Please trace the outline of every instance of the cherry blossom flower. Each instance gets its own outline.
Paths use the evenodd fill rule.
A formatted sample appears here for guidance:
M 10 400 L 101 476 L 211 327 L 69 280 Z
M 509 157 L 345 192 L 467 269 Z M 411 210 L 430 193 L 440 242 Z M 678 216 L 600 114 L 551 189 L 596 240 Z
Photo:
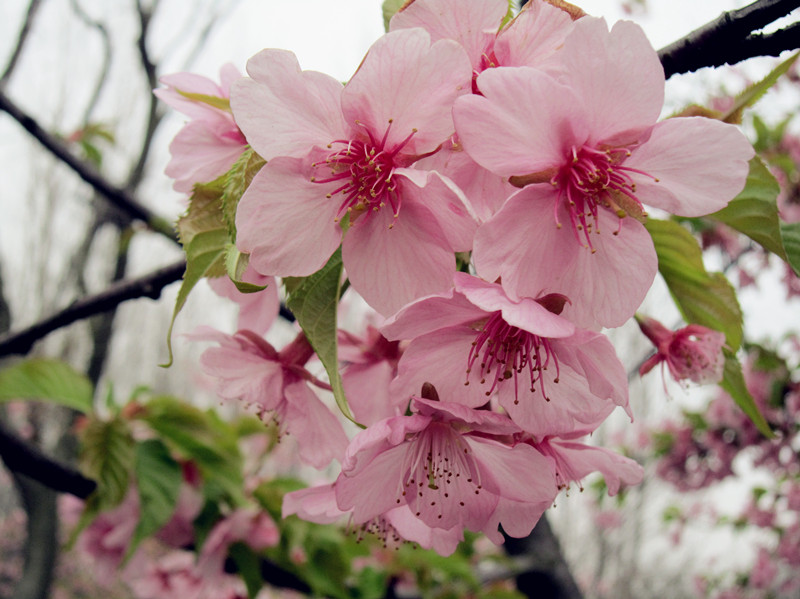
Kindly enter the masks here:
M 473 67 L 473 78 L 486 69 L 501 66 L 542 66 L 563 44 L 566 37 L 572 28 L 572 18 L 567 12 L 542 0 L 530 0 L 514 18 L 501 28 L 501 24 L 508 11 L 508 3 L 504 0 L 412 0 L 393 16 L 390 22 L 390 31 L 420 26 L 430 34 L 432 40 L 449 39 L 456 41 L 465 49 Z
M 521 187 L 492 219 L 480 226 L 475 236 L 473 256 L 478 275 L 489 281 L 501 277 L 505 288 L 515 297 L 535 297 L 552 293 L 566 294 L 573 302 L 563 313 L 581 326 L 620 326 L 639 306 L 657 271 L 657 261 L 651 238 L 638 219 L 645 218 L 644 203 L 683 216 L 698 216 L 719 210 L 743 188 L 754 149 L 736 127 L 703 117 L 675 118 L 656 123 L 664 98 L 664 73 L 657 56 L 638 25 L 619 21 L 609 33 L 604 20 L 584 17 L 576 21 L 557 56 L 562 69 L 548 73 L 528 67 L 488 69 L 477 80 L 482 95 L 459 96 L 453 109 L 457 132 L 465 149 L 476 162 Z
M 629 412 L 626 374 L 610 342 L 599 333 L 579 330 L 569 321 L 558 314 L 567 300 L 562 296 L 514 300 L 507 295 L 502 287 L 459 272 L 454 279 L 454 289 L 447 293 L 423 298 L 407 306 L 385 324 L 381 331 L 390 339 L 413 339 L 400 360 L 397 377 L 392 386 L 394 395 L 407 397 L 427 381 L 451 401 L 477 409 L 496 395 L 500 404 L 520 427 L 538 436 L 570 432 L 580 425 L 600 424 L 617 405 Z
M 432 40 L 451 39 L 462 45 L 470 59 L 472 66 L 472 90 L 478 92 L 475 81 L 479 73 L 489 68 L 500 66 L 535 66 L 541 68 L 552 62 L 551 58 L 562 45 L 572 26 L 572 20 L 566 12 L 542 0 L 533 0 L 527 3 L 517 15 L 501 29 L 500 25 L 508 10 L 508 3 L 503 0 L 415 0 L 405 5 L 390 21 L 390 31 L 413 27 L 423 27 L 431 36 Z M 467 197 L 481 221 L 487 220 L 496 213 L 508 197 L 516 190 L 508 181 L 477 164 L 463 149 L 457 137 L 442 146 L 442 150 L 420 161 L 418 167 L 439 172 L 454 181 Z
M 249 78 L 235 84 L 232 94 L 233 113 L 253 148 L 269 162 L 254 178 L 237 209 L 237 246 L 251 255 L 251 264 L 261 273 L 282 276 L 305 276 L 319 270 L 342 242 L 343 261 L 353 287 L 379 312 L 389 315 L 414 298 L 448 288 L 455 268 L 454 252 L 470 250 L 476 222 L 463 194 L 452 182 L 437 173 L 410 168 L 420 157 L 436 151 L 454 132 L 451 111 L 453 101 L 464 89 L 471 68 L 464 52 L 456 43 L 445 39 L 431 44 L 429 34 L 417 28 L 387 34 L 375 43 L 346 87 L 323 74 L 301 70 L 293 53 L 266 49 L 248 61 Z M 350 224 L 343 242 L 343 218 Z
M 511 447 L 502 441 L 509 435 L 521 430 L 504 415 L 471 409 L 461 405 L 413 397 L 411 403 L 413 414 L 386 419 L 364 430 L 353 439 L 346 452 L 341 473 L 334 486 L 339 510 L 351 511 L 354 524 L 367 523 L 397 507 L 408 506 L 413 515 L 431 528 L 468 530 L 492 532 L 500 522 L 507 531 L 506 519 L 515 517 L 512 512 L 495 517 L 500 498 L 529 503 L 536 501 L 550 503 L 556 494 L 553 464 L 530 446 L 522 444 Z
M 656 347 L 657 353 L 646 360 L 639 369 L 639 374 L 644 375 L 660 363 L 667 366 L 673 378 L 678 381 L 690 380 L 699 384 L 716 383 L 722 380 L 725 360 L 722 350 L 725 344 L 725 334 L 697 324 L 691 324 L 676 331 L 671 331 L 655 319 L 637 316 L 636 320 L 641 330 Z
M 168 87 L 154 90 L 154 94 L 161 100 L 190 117 L 191 121 L 182 128 L 170 144 L 171 159 L 166 169 L 166 174 L 175 180 L 174 189 L 181 192 L 191 192 L 194 184 L 211 181 L 228 171 L 243 151 L 247 142 L 235 122 L 227 104 L 232 83 L 242 76 L 232 64 L 226 64 L 220 71 L 220 85 L 203 76 L 190 73 L 178 73 L 161 77 L 159 81 Z
M 303 367 L 314 353 L 303 334 L 279 353 L 262 338 L 250 331 L 242 330 L 231 336 L 207 327 L 201 327 L 188 337 L 194 340 L 219 342 L 219 346 L 205 350 L 200 360 L 205 372 L 218 379 L 217 393 L 224 399 L 239 400 L 255 407 L 262 418 L 267 416 L 277 421 L 282 430 L 297 437 L 300 459 L 320 469 L 343 454 L 347 439 L 340 422 L 308 386 L 309 381 L 319 384 Z

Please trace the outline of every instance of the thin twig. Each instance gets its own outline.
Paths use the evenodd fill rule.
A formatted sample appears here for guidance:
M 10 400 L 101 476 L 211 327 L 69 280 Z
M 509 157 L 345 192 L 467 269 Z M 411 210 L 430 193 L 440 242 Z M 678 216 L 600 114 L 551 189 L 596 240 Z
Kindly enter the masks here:
M 752 57 L 765 55 L 774 56 L 783 51 L 797 49 L 800 45 L 800 35 L 795 24 L 769 35 L 763 35 L 756 32 L 800 7 L 800 0 L 759 0 L 741 9 L 723 12 L 719 17 L 658 51 L 667 79 L 675 74 L 693 71 L 700 68 L 733 64 Z
M 17 64 L 29 34 L 37 12 L 41 4 L 41 0 L 31 0 L 27 10 L 23 24 L 18 36 L 16 44 L 7 65 L 0 78 L 0 89 L 3 88 L 10 78 Z
M 177 239 L 173 226 L 164 218 L 156 214 L 140 203 L 125 189 L 115 186 L 106 179 L 91 165 L 76 157 L 60 139 L 43 129 L 34 118 L 23 111 L 15 104 L 0 90 L 0 111 L 6 112 L 34 137 L 56 157 L 72 169 L 77 175 L 118 208 L 135 219 L 143 222 L 151 229 L 171 239 L 177 243 Z
M 181 261 L 153 272 L 145 276 L 116 283 L 100 293 L 75 302 L 65 309 L 21 331 L 11 333 L 0 338 L 0 356 L 27 353 L 35 342 L 53 331 L 82 319 L 113 309 L 124 301 L 144 297 L 157 299 L 165 286 L 180 279 L 185 269 L 185 261 Z

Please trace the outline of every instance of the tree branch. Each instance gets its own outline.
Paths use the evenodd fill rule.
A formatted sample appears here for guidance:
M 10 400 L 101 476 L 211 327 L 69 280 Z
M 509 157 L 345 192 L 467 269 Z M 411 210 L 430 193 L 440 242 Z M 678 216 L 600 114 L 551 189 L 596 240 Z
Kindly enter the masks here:
M 0 337 L 0 356 L 27 353 L 35 342 L 51 332 L 81 319 L 110 310 L 127 300 L 143 297 L 157 299 L 165 286 L 180 279 L 185 269 L 185 261 L 181 261 L 153 272 L 145 276 L 113 284 L 103 292 L 77 301 L 62 311 L 23 330 Z
M 0 89 L 0 110 L 7 113 L 14 119 L 56 157 L 65 163 L 82 179 L 90 185 L 114 205 L 133 218 L 143 222 L 151 229 L 171 239 L 177 243 L 177 237 L 173 227 L 167 220 L 159 216 L 140 203 L 125 189 L 115 186 L 108 181 L 93 167 L 74 156 L 62 141 L 42 128 L 36 121 L 17 106 Z
M 693 71 L 703 67 L 711 67 L 737 63 L 748 58 L 765 55 L 776 56 L 783 51 L 797 49 L 800 45 L 797 23 L 775 33 L 764 35 L 756 32 L 780 18 L 786 16 L 800 6 L 800 0 L 759 0 L 741 9 L 723 12 L 719 17 L 660 50 L 658 54 L 668 79 L 675 74 Z
M 85 500 L 96 488 L 96 482 L 85 477 L 77 471 L 54 460 L 47 456 L 38 449 L 30 445 L 0 424 L 0 454 L 7 468 L 16 474 L 22 475 L 39 482 L 43 485 L 58 492 L 68 493 Z

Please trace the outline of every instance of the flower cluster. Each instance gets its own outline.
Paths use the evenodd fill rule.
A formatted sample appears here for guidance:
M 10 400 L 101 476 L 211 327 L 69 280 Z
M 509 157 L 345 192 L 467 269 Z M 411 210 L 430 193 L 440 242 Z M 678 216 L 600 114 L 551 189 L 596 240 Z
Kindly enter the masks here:
M 230 114 L 250 147 L 267 162 L 244 191 L 235 213 L 236 245 L 261 277 L 305 277 L 320 270 L 339 247 L 350 286 L 386 321 L 363 339 L 341 332 L 344 387 L 357 420 L 366 428 L 347 441 L 341 427 L 310 389 L 316 381 L 305 367 L 313 352 L 303 336 L 280 353 L 250 330 L 216 337 L 220 344 L 201 358 L 205 370 L 220 380 L 220 396 L 252 403 L 299 439 L 302 457 L 317 468 L 338 459 L 342 469 L 334 483 L 287 494 L 283 512 L 326 523 L 346 515 L 355 527 L 451 553 L 466 530 L 485 532 L 492 540 L 528 534 L 560 490 L 598 470 L 612 493 L 641 479 L 641 468 L 629 458 L 581 442 L 619 406 L 631 417 L 625 371 L 601 328 L 619 326 L 632 317 L 653 281 L 658 266 L 652 239 L 643 224 L 649 206 L 685 217 L 719 211 L 743 188 L 753 148 L 736 127 L 699 116 L 658 121 L 664 98 L 664 72 L 641 28 L 625 21 L 609 30 L 604 20 L 535 0 L 506 23 L 506 0 L 414 0 L 394 16 L 388 33 L 376 41 L 346 85 L 319 72 L 303 71 L 291 52 L 269 48 L 249 59 L 246 76 L 230 85 Z

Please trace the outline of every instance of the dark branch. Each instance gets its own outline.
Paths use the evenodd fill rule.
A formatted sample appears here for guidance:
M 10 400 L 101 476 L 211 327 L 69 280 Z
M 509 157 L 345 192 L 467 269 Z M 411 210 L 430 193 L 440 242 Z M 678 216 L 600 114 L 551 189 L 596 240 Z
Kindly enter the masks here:
M 16 44 L 6 67 L 0 78 L 0 90 L 5 85 L 10 78 L 17 64 L 29 34 L 37 12 L 41 4 L 41 0 L 31 0 L 22 27 L 18 36 Z
M 658 51 L 667 79 L 675 74 L 689 72 L 702 68 L 733 64 L 752 57 L 765 55 L 776 56 L 783 51 L 797 49 L 800 45 L 797 23 L 775 33 L 764 35 L 755 32 L 787 15 L 800 6 L 800 0 L 759 0 L 741 9 L 724 12 L 719 17 Z
M 36 448 L 30 445 L 0 424 L 0 454 L 8 469 L 17 474 L 26 476 L 53 490 L 70 494 L 85 500 L 96 489 L 96 482 L 85 477 L 77 471 L 50 458 Z
M 185 261 L 182 261 L 160 269 L 148 275 L 114 284 L 99 294 L 79 300 L 60 312 L 24 330 L 11 333 L 0 338 L 0 356 L 27 353 L 35 342 L 51 332 L 81 319 L 113 309 L 124 301 L 144 297 L 157 299 L 165 286 L 180 279 L 185 269 Z
M 177 242 L 177 238 L 173 226 L 165 219 L 155 214 L 148 208 L 139 203 L 129 192 L 110 183 L 93 167 L 73 155 L 63 142 L 55 136 L 45 130 L 29 115 L 24 112 L 18 107 L 0 89 L 0 111 L 5 111 L 55 156 L 69 166 L 76 174 L 117 207 L 130 216 L 145 223 L 149 228 Z

